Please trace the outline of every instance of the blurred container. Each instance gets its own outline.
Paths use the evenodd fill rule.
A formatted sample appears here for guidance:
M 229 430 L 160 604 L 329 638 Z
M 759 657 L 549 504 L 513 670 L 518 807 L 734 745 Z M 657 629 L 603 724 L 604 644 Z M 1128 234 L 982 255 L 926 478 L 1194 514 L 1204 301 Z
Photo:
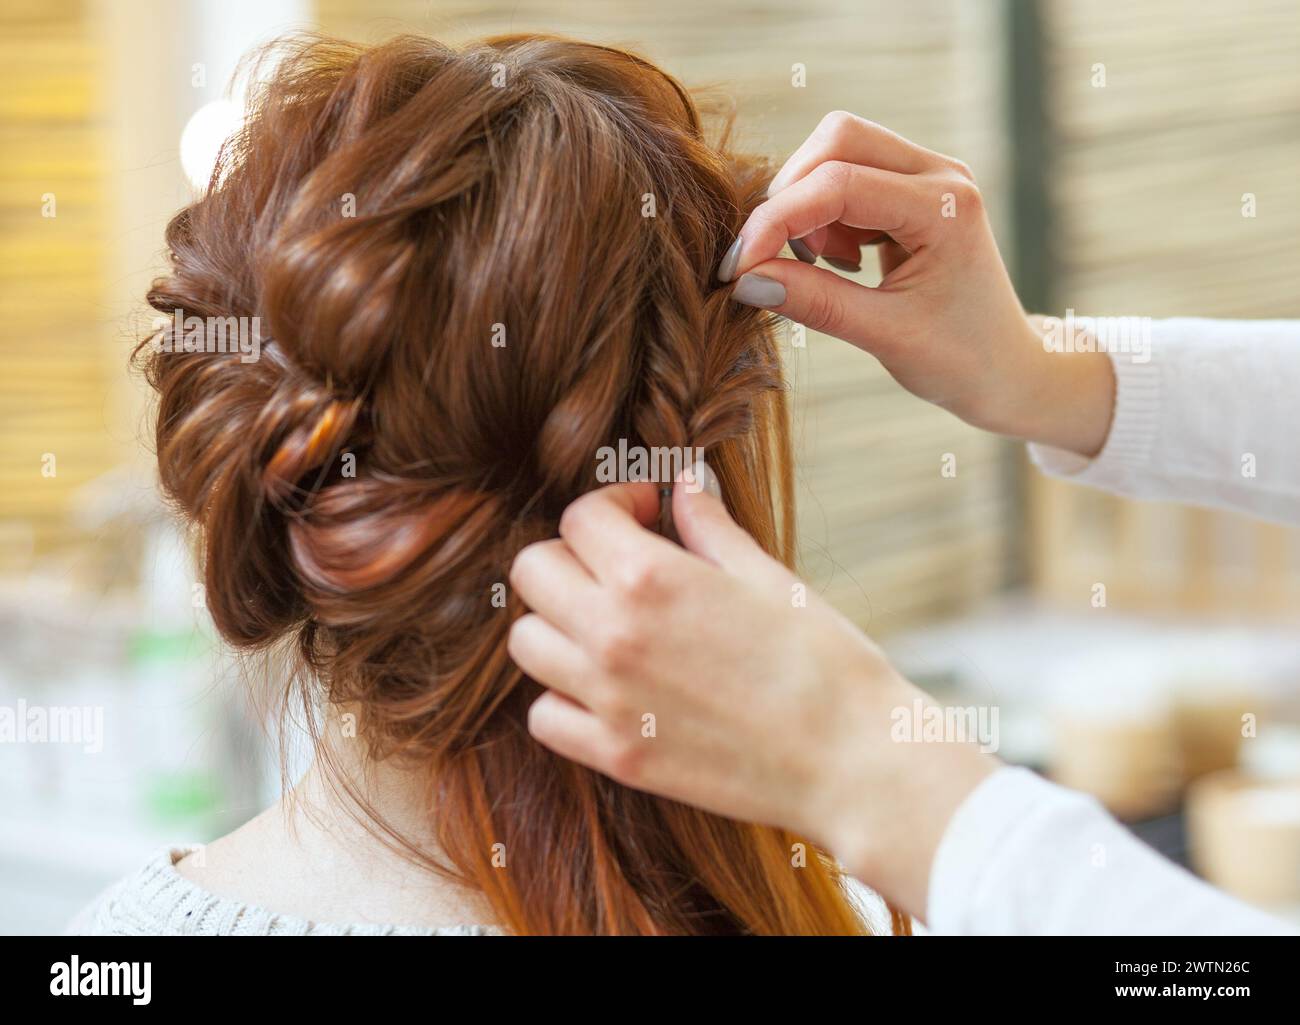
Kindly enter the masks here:
M 1056 723 L 1056 745 L 1049 775 L 1060 784 L 1093 795 L 1118 817 L 1131 820 L 1167 813 L 1176 805 L 1182 779 L 1180 749 L 1170 719 L 1164 715 L 1116 717 L 1084 716 L 1061 717 Z
M 1176 805 L 1182 782 L 1182 755 L 1167 693 L 1161 685 L 1163 664 L 1144 651 L 1116 647 L 1111 651 L 1076 661 L 1058 671 L 1052 690 L 1051 719 L 1055 741 L 1048 766 L 1051 777 L 1064 786 L 1092 794 L 1119 818 L 1134 819 L 1167 813 Z
M 218 664 L 214 645 L 200 625 L 203 620 L 201 590 L 194 577 L 192 557 L 183 534 L 169 521 L 156 523 L 147 539 L 141 575 L 143 614 L 131 637 L 127 675 L 130 681 L 132 739 L 139 755 L 140 794 L 147 814 L 156 822 L 169 823 L 194 835 L 222 804 L 224 726 L 214 688 Z
M 1207 881 L 1247 901 L 1271 908 L 1300 906 L 1300 777 L 1281 780 L 1252 776 L 1230 770 L 1208 775 L 1195 782 L 1188 791 L 1186 817 L 1190 853 L 1194 867 Z
M 1228 685 L 1216 686 L 1207 681 L 1196 680 L 1177 687 L 1171 710 L 1181 758 L 1183 777 L 1190 782 L 1201 776 L 1237 766 L 1242 742 L 1243 717 L 1252 706 L 1252 699 L 1245 691 Z

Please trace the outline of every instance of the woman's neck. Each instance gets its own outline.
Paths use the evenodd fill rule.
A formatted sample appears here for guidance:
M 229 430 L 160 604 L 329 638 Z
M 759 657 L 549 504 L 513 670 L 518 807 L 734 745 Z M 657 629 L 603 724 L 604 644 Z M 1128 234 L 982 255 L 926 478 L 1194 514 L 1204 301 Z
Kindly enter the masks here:
M 281 913 L 325 923 L 374 923 L 432 927 L 469 924 L 496 924 L 484 896 L 400 854 L 346 789 L 351 785 L 372 814 L 425 853 L 438 858 L 432 811 L 425 802 L 422 774 L 396 764 L 367 762 L 358 743 L 317 758 L 302 779 L 274 805 L 237 830 L 205 846 L 202 860 L 189 856 L 176 866 L 182 875 L 211 892 Z

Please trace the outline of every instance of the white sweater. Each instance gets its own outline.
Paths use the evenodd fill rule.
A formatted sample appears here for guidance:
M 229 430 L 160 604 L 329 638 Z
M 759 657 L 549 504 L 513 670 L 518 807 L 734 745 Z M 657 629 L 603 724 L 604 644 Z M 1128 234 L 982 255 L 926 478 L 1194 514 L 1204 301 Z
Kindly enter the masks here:
M 1118 384 L 1114 417 L 1106 445 L 1095 459 L 1031 444 L 1031 457 L 1044 472 L 1135 498 L 1177 501 L 1240 510 L 1274 521 L 1300 525 L 1300 460 L 1294 450 L 1300 415 L 1293 411 L 1300 392 L 1300 322 L 1178 319 L 1154 322 L 1149 362 L 1136 362 L 1129 355 L 1111 354 Z M 978 934 L 1260 934 L 1294 932 L 1294 928 L 1227 897 L 1157 855 L 1114 821 L 1094 800 L 1052 784 L 1023 769 L 1006 767 L 991 775 L 966 799 L 948 826 L 932 866 L 927 918 L 930 932 Z M 1105 868 L 1094 867 L 1094 851 L 1105 850 Z

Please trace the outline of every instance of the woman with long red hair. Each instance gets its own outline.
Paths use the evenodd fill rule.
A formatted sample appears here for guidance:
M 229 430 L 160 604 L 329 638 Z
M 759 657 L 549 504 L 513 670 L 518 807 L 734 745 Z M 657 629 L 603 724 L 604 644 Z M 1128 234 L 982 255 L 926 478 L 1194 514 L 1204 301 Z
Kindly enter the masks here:
M 673 78 L 630 52 L 558 38 L 516 34 L 457 49 L 410 36 L 369 49 L 311 37 L 278 45 L 274 70 L 256 89 L 244 127 L 225 147 L 208 190 L 169 224 L 170 272 L 153 286 L 148 301 L 163 317 L 259 318 L 259 357 L 143 343 L 136 357 L 158 397 L 156 443 L 161 485 L 199 534 L 208 607 L 220 634 L 238 650 L 290 654 L 283 699 L 307 707 L 317 752 L 312 770 L 278 805 L 196 853 L 171 849 L 90 909 L 82 927 L 95 932 L 503 932 L 517 934 L 841 934 L 874 931 L 826 854 L 783 830 L 728 819 L 631 789 L 551 753 L 527 734 L 527 710 L 541 692 L 507 652 L 511 624 L 527 611 L 507 583 L 510 563 L 525 546 L 555 536 L 565 507 L 599 485 L 600 452 L 618 448 L 704 452 L 735 520 L 773 557 L 793 560 L 792 463 L 781 366 L 769 313 L 731 300 L 714 271 L 770 180 L 770 167 L 731 152 L 725 122 L 711 135 L 694 100 Z M 907 919 L 888 912 L 883 928 L 907 932 Z

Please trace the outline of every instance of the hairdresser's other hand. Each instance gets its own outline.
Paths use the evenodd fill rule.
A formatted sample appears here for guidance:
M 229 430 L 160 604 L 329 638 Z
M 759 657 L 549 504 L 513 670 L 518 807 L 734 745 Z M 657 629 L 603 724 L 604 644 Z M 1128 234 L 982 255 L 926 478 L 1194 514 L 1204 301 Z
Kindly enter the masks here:
M 783 826 L 827 846 L 850 870 L 900 907 L 923 917 L 930 864 L 946 823 L 961 800 L 994 766 L 994 760 L 970 745 L 899 743 L 890 738 L 894 714 L 925 696 L 895 671 L 879 649 L 737 526 L 718 497 L 677 484 L 673 520 L 686 550 L 645 529 L 659 513 L 657 486 L 642 483 L 612 485 L 578 499 L 564 514 L 559 539 L 532 545 L 520 553 L 511 569 L 511 585 L 532 610 L 512 627 L 508 651 L 528 674 L 551 689 L 533 704 L 529 730 L 550 749 L 630 785 L 732 817 Z
M 1041 323 L 1027 319 L 999 253 L 980 192 L 969 169 L 959 161 L 919 146 L 882 127 L 844 111 L 829 113 L 773 179 L 768 200 L 754 210 L 719 269 L 720 280 L 735 281 L 734 299 L 774 310 L 813 329 L 842 338 L 876 356 L 903 387 L 983 429 L 1096 455 L 1108 434 L 1113 402 L 1113 370 L 1104 353 L 1048 353 L 1041 342 Z M 883 281 L 874 289 L 823 268 L 776 257 L 789 239 L 805 262 L 816 255 L 838 270 L 852 272 L 860 266 L 864 246 L 879 253 Z

